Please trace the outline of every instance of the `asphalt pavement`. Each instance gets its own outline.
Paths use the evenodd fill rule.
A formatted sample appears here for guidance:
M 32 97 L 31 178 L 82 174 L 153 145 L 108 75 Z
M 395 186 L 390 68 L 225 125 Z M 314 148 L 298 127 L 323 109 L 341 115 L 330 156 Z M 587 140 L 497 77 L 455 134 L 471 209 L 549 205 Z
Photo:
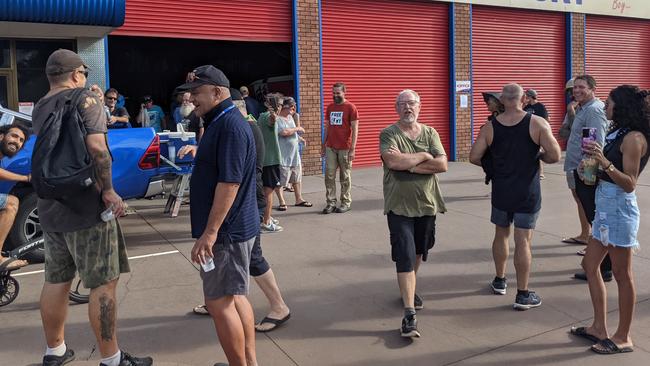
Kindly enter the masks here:
M 494 227 L 489 221 L 490 207 L 489 186 L 484 185 L 481 170 L 466 163 L 450 163 L 448 172 L 439 176 L 449 212 L 438 217 L 436 244 L 419 272 L 417 291 L 424 300 L 424 309 L 417 312 L 422 337 L 411 341 L 399 337 L 402 312 L 394 265 L 391 261 L 386 220 L 382 213 L 382 172 L 380 168 L 353 169 L 352 211 L 342 214 L 319 215 L 324 205 L 323 177 L 304 177 L 304 197 L 315 204 L 312 208 L 295 207 L 292 193 L 285 193 L 290 210 L 273 212 L 285 231 L 262 236 L 263 252 L 272 266 L 293 317 L 276 331 L 257 335 L 257 353 L 260 366 L 311 365 L 345 366 L 362 365 L 567 365 L 647 365 L 650 354 L 650 255 L 644 247 L 650 232 L 650 173 L 642 174 L 637 191 L 642 216 L 639 237 L 642 249 L 634 255 L 633 266 L 637 288 L 637 305 L 632 328 L 635 351 L 626 355 L 600 356 L 589 351 L 590 342 L 569 335 L 571 325 L 587 325 L 593 317 L 586 283 L 571 278 L 579 267 L 580 258 L 574 253 L 583 247 L 561 243 L 561 237 L 578 234 L 578 217 L 560 165 L 546 166 L 543 186 L 543 207 L 533 239 L 533 263 L 530 288 L 542 295 L 543 306 L 523 312 L 513 310 L 515 274 L 511 258 L 507 266 L 511 285 L 506 296 L 493 295 L 488 285 L 495 273 L 490 250 Z M 190 238 L 189 207 L 184 205 L 177 219 L 163 214 L 163 199 L 129 202 L 136 212 L 121 220 L 131 260 L 132 272 L 121 277 L 118 292 L 119 309 L 118 339 L 122 347 L 133 354 L 154 356 L 155 365 L 212 365 L 226 360 L 209 317 L 193 315 L 191 309 L 203 301 L 198 267 L 188 259 L 194 241 Z M 45 348 L 38 303 L 43 280 L 42 265 L 31 265 L 15 273 L 20 284 L 20 294 L 14 303 L 0 309 L 0 365 L 39 365 Z M 77 360 L 69 365 L 98 365 L 99 356 L 87 319 L 87 305 L 70 304 L 65 341 L 77 354 Z M 607 284 L 608 293 L 609 329 L 612 334 L 618 321 L 615 281 Z M 250 296 L 258 321 L 268 313 L 268 305 L 261 291 L 253 283 Z

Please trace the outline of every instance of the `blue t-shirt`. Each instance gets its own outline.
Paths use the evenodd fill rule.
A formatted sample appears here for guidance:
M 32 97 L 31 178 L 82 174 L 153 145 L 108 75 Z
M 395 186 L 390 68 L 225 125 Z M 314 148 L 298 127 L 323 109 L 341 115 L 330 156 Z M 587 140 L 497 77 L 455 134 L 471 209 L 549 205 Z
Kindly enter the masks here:
M 218 183 L 239 183 L 239 188 L 236 197 L 218 233 L 217 243 L 240 243 L 255 237 L 258 233 L 260 224 L 256 198 L 256 149 L 254 137 L 248 123 L 236 107 L 221 114 L 234 104 L 228 98 L 203 117 L 207 121 L 211 121 L 204 133 L 199 145 L 190 183 L 190 205 L 192 237 L 199 238 L 205 230 L 214 199 L 215 190 Z
M 162 132 L 162 121 L 165 115 L 161 107 L 157 106 L 158 105 L 154 105 L 146 110 L 149 116 L 149 127 L 153 127 L 156 132 Z

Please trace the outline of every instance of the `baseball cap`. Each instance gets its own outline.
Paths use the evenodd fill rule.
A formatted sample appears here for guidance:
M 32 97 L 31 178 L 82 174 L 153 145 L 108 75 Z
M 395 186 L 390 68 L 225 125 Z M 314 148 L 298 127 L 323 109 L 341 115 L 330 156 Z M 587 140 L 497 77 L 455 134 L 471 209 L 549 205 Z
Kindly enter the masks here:
M 191 90 L 204 85 L 212 85 L 230 88 L 230 84 L 228 79 L 222 71 L 211 65 L 203 65 L 196 68 L 188 74 L 188 82 L 178 87 L 178 89 L 185 90 Z
M 486 104 L 489 101 L 490 97 L 494 98 L 499 102 L 500 102 L 501 94 L 500 92 L 482 92 L 483 98 Z
M 565 85 L 565 90 L 571 89 L 575 88 L 574 87 L 575 78 L 572 78 L 568 80 Z
M 537 99 L 538 94 L 537 94 L 536 90 L 532 89 L 528 89 L 525 91 L 525 95 L 531 98 L 536 99 Z
M 243 97 L 239 90 L 238 90 L 234 88 L 230 88 L 231 98 L 234 101 L 239 100 L 243 100 Z
M 71 50 L 63 49 L 58 49 L 49 56 L 47 61 L 45 70 L 47 75 L 58 75 L 74 71 L 76 69 L 81 66 L 84 66 L 86 70 L 90 69 L 83 61 L 80 56 Z

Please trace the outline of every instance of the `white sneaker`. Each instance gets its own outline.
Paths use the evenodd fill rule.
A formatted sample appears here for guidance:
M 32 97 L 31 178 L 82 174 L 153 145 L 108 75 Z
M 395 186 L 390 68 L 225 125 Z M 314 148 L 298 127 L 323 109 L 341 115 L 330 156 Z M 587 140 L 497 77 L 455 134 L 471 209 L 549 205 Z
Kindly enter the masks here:
M 280 226 L 272 222 L 271 223 L 267 225 L 262 223 L 260 226 L 261 229 L 261 233 L 272 233 L 279 232 L 283 231 L 283 228 Z
M 271 217 L 270 218 L 271 223 L 276 224 L 274 225 L 279 225 L 279 220 L 275 218 Z

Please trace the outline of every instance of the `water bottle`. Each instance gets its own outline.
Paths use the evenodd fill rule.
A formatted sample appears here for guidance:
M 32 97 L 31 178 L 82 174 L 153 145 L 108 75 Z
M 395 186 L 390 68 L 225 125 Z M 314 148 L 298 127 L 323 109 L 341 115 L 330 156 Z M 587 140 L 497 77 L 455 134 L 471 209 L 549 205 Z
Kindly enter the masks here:
M 202 268 L 204 272 L 209 272 L 215 269 L 215 266 L 214 261 L 212 257 L 207 257 L 207 258 L 204 264 L 201 264 Z
M 108 222 L 114 219 L 115 218 L 114 214 L 112 210 L 113 209 L 113 205 L 110 205 L 107 209 L 100 214 L 102 221 L 107 222 Z

